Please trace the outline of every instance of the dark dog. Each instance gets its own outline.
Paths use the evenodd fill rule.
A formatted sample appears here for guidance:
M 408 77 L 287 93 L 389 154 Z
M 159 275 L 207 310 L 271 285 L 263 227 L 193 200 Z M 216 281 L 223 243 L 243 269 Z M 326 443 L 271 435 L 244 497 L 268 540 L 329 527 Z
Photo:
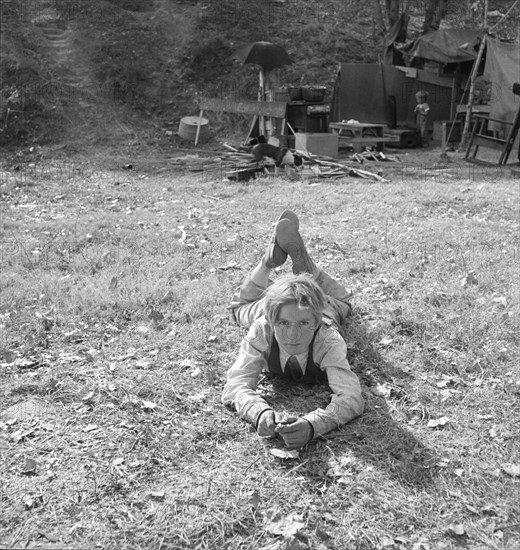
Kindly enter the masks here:
M 254 138 L 249 141 L 249 146 L 253 146 L 260 143 L 267 143 L 267 140 L 265 136 L 264 135 L 260 135 Z
M 287 148 L 282 148 L 265 143 L 258 143 L 252 148 L 251 153 L 255 162 L 260 162 L 266 158 L 272 158 L 275 162 L 275 174 L 278 174 L 278 168 L 283 165 L 285 166 L 300 167 L 303 163 L 302 158 L 296 154 L 294 154 Z

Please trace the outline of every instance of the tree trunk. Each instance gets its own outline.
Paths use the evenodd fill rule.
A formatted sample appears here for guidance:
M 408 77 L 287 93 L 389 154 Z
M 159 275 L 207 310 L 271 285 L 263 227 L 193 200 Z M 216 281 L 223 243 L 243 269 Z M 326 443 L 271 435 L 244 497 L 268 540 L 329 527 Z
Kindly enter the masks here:
M 377 34 L 379 36 L 383 38 L 386 34 L 386 28 L 381 7 L 380 0 L 372 0 L 374 11 L 374 16 Z
M 388 15 L 389 27 L 391 27 L 398 21 L 400 13 L 400 0 L 386 0 L 387 14 Z
M 440 25 L 441 21 L 446 14 L 446 8 L 448 0 L 428 0 L 426 7 L 422 33 L 425 34 L 431 31 L 438 30 Z

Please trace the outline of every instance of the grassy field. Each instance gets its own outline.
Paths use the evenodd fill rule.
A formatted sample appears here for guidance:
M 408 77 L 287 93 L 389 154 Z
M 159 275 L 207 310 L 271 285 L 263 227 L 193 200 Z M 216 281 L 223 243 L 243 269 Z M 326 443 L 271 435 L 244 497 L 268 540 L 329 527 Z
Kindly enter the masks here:
M 244 184 L 222 180 L 218 172 L 180 173 L 166 163 L 133 162 L 133 169 L 122 169 L 123 161 L 88 163 L 71 159 L 18 164 L 12 160 L 2 166 L 0 354 L 2 483 L 0 497 L 0 547 L 6 548 L 89 549 L 230 549 L 272 550 L 379 549 L 429 550 L 464 548 L 519 549 L 520 523 L 519 201 L 519 179 L 506 171 L 454 162 L 438 165 L 416 155 L 412 163 L 381 165 L 389 184 L 353 179 L 308 182 L 266 179 Z M 362 417 L 302 449 L 297 458 L 279 458 L 280 442 L 264 441 L 219 402 L 226 371 L 233 362 L 242 334 L 232 324 L 225 308 L 234 288 L 262 254 L 279 213 L 289 207 L 300 216 L 302 234 L 317 262 L 353 290 L 354 317 L 347 328 L 350 363 L 362 382 L 367 407 Z M 262 389 L 278 408 L 298 413 L 327 402 L 327 392 L 265 385 Z

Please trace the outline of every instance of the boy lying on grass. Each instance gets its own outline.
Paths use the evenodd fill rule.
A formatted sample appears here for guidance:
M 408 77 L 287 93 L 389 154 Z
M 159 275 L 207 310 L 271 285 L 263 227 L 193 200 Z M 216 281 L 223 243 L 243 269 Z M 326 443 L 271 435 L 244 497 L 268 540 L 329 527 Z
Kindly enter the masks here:
M 299 233 L 299 220 L 292 211 L 284 211 L 276 224 L 272 240 L 260 262 L 244 281 L 232 301 L 230 308 L 238 325 L 249 329 L 241 344 L 237 359 L 228 372 L 222 398 L 225 405 L 233 404 L 241 417 L 253 425 L 261 437 L 281 437 L 288 449 L 299 448 L 315 438 L 350 421 L 362 413 L 364 404 L 358 379 L 350 369 L 346 355 L 347 347 L 338 329 L 350 312 L 349 295 L 345 288 L 316 266 L 309 256 Z M 325 409 L 318 409 L 299 418 L 282 418 L 256 391 L 258 382 L 263 370 L 299 384 L 312 384 L 327 382 L 332 392 L 331 401 Z M 284 264 L 289 255 L 293 264 L 293 274 L 282 277 L 272 284 L 269 278 L 273 269 Z

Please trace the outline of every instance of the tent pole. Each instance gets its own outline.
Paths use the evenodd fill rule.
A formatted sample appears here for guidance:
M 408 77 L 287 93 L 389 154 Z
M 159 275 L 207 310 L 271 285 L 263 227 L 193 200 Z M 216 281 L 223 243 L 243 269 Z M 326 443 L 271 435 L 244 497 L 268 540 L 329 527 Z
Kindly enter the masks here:
M 474 84 L 485 47 L 487 34 L 487 31 L 482 38 L 477 57 L 474 63 L 472 72 L 470 76 L 470 86 L 469 95 L 462 136 L 461 135 L 460 149 L 464 149 L 466 146 L 469 132 L 472 109 L 474 98 Z
M 259 101 L 265 101 L 265 79 L 264 70 L 262 66 L 259 75 Z M 260 115 L 259 122 L 259 135 L 265 135 L 265 119 L 263 115 Z

